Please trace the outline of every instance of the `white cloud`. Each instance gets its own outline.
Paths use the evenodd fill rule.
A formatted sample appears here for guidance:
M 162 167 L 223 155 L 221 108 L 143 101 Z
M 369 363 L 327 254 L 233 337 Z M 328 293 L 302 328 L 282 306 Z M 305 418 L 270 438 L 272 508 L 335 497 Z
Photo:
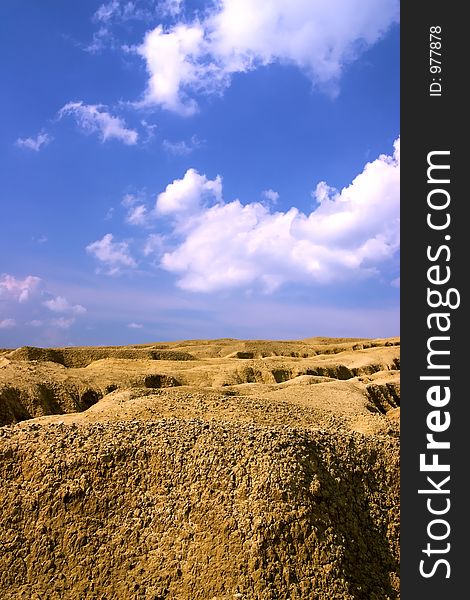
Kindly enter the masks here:
M 150 23 L 155 21 L 158 17 L 175 20 L 181 13 L 183 9 L 183 0 L 131 0 L 112 0 L 108 2 L 101 4 L 93 15 L 92 20 L 97 26 L 97 30 L 94 32 L 92 40 L 84 49 L 89 52 L 96 53 L 107 47 L 110 47 L 115 49 L 119 47 L 126 49 L 126 45 L 122 46 L 119 42 L 118 38 L 115 34 L 115 28 L 129 21 L 138 21 Z
M 139 200 L 141 196 L 129 193 L 124 195 L 121 201 L 121 205 L 127 208 L 134 206 Z
M 155 131 L 156 131 L 158 127 L 156 124 L 152 124 L 148 122 L 144 119 L 141 120 L 141 125 L 146 133 L 146 137 L 145 142 L 147 143 L 155 137 Z
M 63 295 L 56 296 L 51 293 L 42 279 L 36 276 L 30 275 L 22 279 L 9 274 L 5 274 L 0 277 L 0 314 L 7 314 L 12 315 L 7 319 L 2 319 L 1 329 L 11 328 L 15 326 L 20 330 L 23 326 L 48 329 L 55 328 L 63 329 L 69 327 L 75 322 L 76 318 L 84 315 L 87 311 L 82 305 L 70 303 Z M 51 318 L 51 312 L 64 315 L 63 317 Z
M 32 237 L 32 241 L 38 244 L 44 244 L 48 242 L 48 240 L 47 236 L 43 235 L 40 236 L 36 238 L 35 236 Z
M 172 142 L 166 139 L 163 140 L 162 145 L 165 150 L 170 153 L 177 156 L 186 156 L 193 152 L 197 148 L 201 147 L 201 141 L 194 134 L 188 142 L 184 140 L 176 142 Z
M 110 21 L 118 12 L 120 9 L 120 2 L 117 0 L 113 0 L 105 4 L 100 5 L 94 15 L 93 20 L 100 21 L 106 23 Z
M 128 324 L 127 327 L 131 329 L 142 329 L 143 327 L 143 325 L 139 323 L 132 322 Z
M 163 14 L 167 14 L 171 16 L 175 16 L 179 13 L 178 6 L 182 0 L 165 0 L 155 6 L 155 0 L 111 0 L 110 2 L 100 5 L 93 17 L 93 21 L 101 23 L 108 27 L 112 22 L 118 23 L 133 20 L 141 20 L 146 21 L 154 18 L 157 11 Z
M 67 313 L 77 315 L 83 314 L 87 311 L 84 307 L 78 304 L 76 305 L 72 305 L 62 296 L 57 296 L 43 302 L 43 305 L 53 312 L 62 313 Z
M 205 49 L 204 30 L 200 24 L 188 25 L 179 23 L 168 32 L 164 31 L 161 25 L 147 33 L 142 44 L 136 50 L 146 61 L 149 77 L 145 94 L 143 99 L 137 106 L 159 105 L 165 108 L 186 116 L 194 114 L 197 110 L 197 102 L 186 95 L 185 88 L 203 88 L 207 86 L 206 80 L 212 68 L 205 65 L 200 61 Z
M 159 4 L 159 8 L 161 13 L 171 17 L 175 17 L 182 13 L 183 8 L 184 0 L 162 0 Z
M 144 204 L 146 197 L 145 191 L 141 191 L 135 194 L 131 193 L 128 193 L 124 195 L 121 201 L 121 205 L 127 209 L 125 220 L 128 224 L 135 225 L 146 226 L 148 222 L 148 211 L 146 205 Z
M 264 190 L 262 193 L 263 198 L 269 202 L 275 204 L 276 204 L 280 197 L 279 193 L 271 189 L 267 189 L 269 190 Z
M 155 208 L 156 214 L 176 216 L 183 213 L 185 217 L 200 210 L 206 200 L 212 199 L 219 203 L 222 199 L 222 179 L 218 176 L 213 180 L 209 180 L 205 175 L 201 175 L 193 168 L 187 170 L 183 179 L 175 180 L 166 187 L 165 191 L 158 195 Z
M 42 320 L 34 319 L 30 321 L 25 324 L 28 325 L 32 327 L 41 327 L 44 323 Z
M 130 224 L 135 225 L 145 225 L 147 221 L 147 210 L 144 204 L 140 204 L 136 206 L 131 208 L 128 213 L 126 217 L 126 221 Z
M 270 207 L 260 203 L 242 204 L 237 200 L 223 204 L 220 176 L 211 181 L 193 169 L 188 171 L 182 180 L 176 180 L 157 198 L 156 211 L 173 219 L 173 234 L 179 239 L 178 246 L 162 255 L 161 267 L 179 276 L 178 285 L 186 290 L 205 292 L 241 287 L 259 287 L 268 292 L 288 282 L 312 283 L 323 284 L 378 275 L 380 265 L 395 258 L 399 245 L 399 139 L 394 146 L 393 156 L 382 155 L 368 164 L 349 186 L 337 192 L 322 181 L 316 188 L 316 197 L 319 203 L 308 215 L 294 207 L 286 212 L 272 212 Z M 216 201 L 210 206 L 204 204 L 203 199 Z M 208 185 L 211 193 L 204 198 Z
M 27 137 L 29 138 L 18 138 L 15 143 L 19 147 L 29 149 L 38 152 L 43 146 L 47 146 L 54 139 L 49 134 L 42 130 L 35 138 Z
M 355 59 L 365 49 L 381 38 L 393 23 L 399 20 L 399 0 L 289 0 L 219 0 L 203 20 L 195 20 L 191 23 L 179 22 L 166 30 L 160 25 L 146 34 L 143 43 L 134 50 L 145 60 L 149 77 L 147 87 L 141 105 L 147 106 L 156 105 L 183 115 L 192 115 L 198 110 L 194 95 L 198 93 L 220 93 L 229 85 L 232 74 L 246 72 L 271 63 L 294 65 L 301 70 L 315 83 L 335 94 L 344 67 Z
M 0 329 L 8 329 L 13 328 L 16 326 L 16 322 L 14 319 L 10 318 L 5 318 L 7 319 L 0 320 Z
M 92 54 L 95 54 L 99 52 L 108 45 L 112 45 L 114 40 L 112 35 L 110 31 L 107 26 L 102 25 L 93 35 L 92 41 L 88 45 L 84 46 L 84 50 Z
M 115 274 L 119 272 L 122 267 L 128 267 L 133 268 L 137 266 L 135 261 L 130 254 L 129 247 L 127 242 L 114 242 L 112 233 L 108 233 L 101 239 L 89 244 L 86 248 L 86 251 L 108 267 L 107 274 Z
M 147 238 L 144 245 L 143 249 L 143 253 L 145 257 L 152 255 L 159 255 L 163 254 L 164 246 L 164 237 L 159 234 L 150 234 Z
M 41 281 L 40 277 L 28 276 L 23 279 L 18 279 L 13 276 L 8 274 L 5 274 L 0 277 L 0 298 L 5 297 L 16 300 L 20 303 L 25 303 L 40 289 Z
M 72 115 L 81 129 L 87 133 L 99 133 L 103 142 L 113 138 L 121 141 L 127 145 L 135 145 L 138 139 L 138 135 L 137 131 L 127 128 L 125 123 L 121 118 L 113 116 L 104 110 L 102 105 L 87 105 L 81 102 L 70 102 L 60 109 L 59 116 L 61 118 L 66 115 Z
M 52 325 L 61 329 L 69 329 L 76 321 L 76 319 L 72 317 L 72 318 L 59 317 L 59 318 L 50 320 Z

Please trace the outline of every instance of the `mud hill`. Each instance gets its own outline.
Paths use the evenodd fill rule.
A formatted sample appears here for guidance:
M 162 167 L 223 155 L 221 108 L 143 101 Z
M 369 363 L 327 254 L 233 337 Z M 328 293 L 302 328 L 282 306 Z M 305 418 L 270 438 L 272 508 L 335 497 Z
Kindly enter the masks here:
M 0 589 L 3 598 L 200 600 L 390 600 L 399 598 L 399 338 L 378 340 L 311 338 L 289 342 L 223 340 L 179 342 L 122 347 L 40 349 L 29 347 L 0 351 L 0 544 Z

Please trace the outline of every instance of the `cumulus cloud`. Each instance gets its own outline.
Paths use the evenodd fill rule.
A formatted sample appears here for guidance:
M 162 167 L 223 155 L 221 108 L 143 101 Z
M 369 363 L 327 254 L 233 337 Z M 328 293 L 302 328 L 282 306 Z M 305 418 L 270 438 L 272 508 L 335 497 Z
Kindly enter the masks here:
M 245 72 L 273 63 L 293 65 L 302 70 L 312 82 L 335 93 L 344 67 L 383 36 L 393 23 L 399 20 L 399 0 L 338 0 L 334 3 L 328 0 L 264 0 L 219 0 L 203 19 L 197 19 L 192 22 L 179 22 L 167 29 L 160 25 L 146 34 L 142 44 L 134 49 L 145 61 L 149 77 L 146 90 L 140 105 L 148 106 L 155 105 L 187 116 L 195 113 L 198 107 L 194 95 L 201 93 L 221 93 L 230 83 L 232 74 Z
M 173 233 L 177 241 L 174 248 L 164 253 L 160 263 L 163 268 L 178 275 L 178 285 L 183 289 L 201 292 L 209 292 L 240 287 L 250 288 L 257 287 L 269 292 L 288 282 L 323 284 L 378 275 L 381 266 L 394 258 L 399 248 L 399 139 L 394 144 L 393 156 L 384 155 L 365 165 L 364 170 L 346 187 L 339 191 L 322 182 L 317 185 L 315 193 L 316 205 L 308 215 L 293 207 L 285 212 L 272 210 L 269 206 L 257 202 L 243 205 L 238 199 L 225 204 L 222 199 L 222 183 L 220 177 L 211 181 L 193 169 L 188 170 L 183 179 L 174 181 L 157 197 L 156 212 L 168 217 L 173 224 Z
M 74 117 L 79 127 L 86 133 L 98 133 L 101 137 L 102 142 L 112 139 L 117 139 L 127 145 L 135 145 L 138 139 L 138 135 L 137 131 L 127 128 L 125 123 L 121 118 L 113 116 L 104 110 L 102 105 L 88 105 L 81 101 L 77 102 L 70 102 L 64 106 L 59 111 L 59 118 L 69 115 Z
M 46 307 L 53 312 L 60 313 L 65 313 L 77 315 L 83 314 L 87 311 L 84 307 L 78 304 L 76 305 L 71 305 L 65 297 L 61 296 L 57 296 L 43 302 Z
M 186 93 L 187 88 L 195 89 L 207 87 L 213 67 L 211 64 L 206 65 L 200 58 L 206 53 L 204 49 L 206 45 L 203 26 L 197 23 L 190 25 L 179 23 L 166 33 L 161 24 L 153 30 L 146 33 L 143 43 L 135 50 L 145 59 L 149 77 L 145 94 L 143 100 L 137 106 L 159 105 L 164 108 L 186 116 L 194 114 L 197 110 L 197 102 Z
M 15 143 L 19 147 L 24 148 L 38 152 L 43 147 L 47 146 L 53 139 L 49 134 L 42 130 L 35 138 L 30 137 L 26 138 L 18 138 Z
M 165 191 L 159 194 L 156 201 L 155 212 L 161 215 L 171 215 L 176 218 L 178 215 L 182 215 L 186 218 L 193 213 L 199 211 L 206 201 L 213 200 L 219 203 L 222 199 L 222 181 L 219 175 L 214 180 L 210 180 L 204 175 L 199 174 L 195 169 L 189 168 L 182 179 L 175 180 L 166 187 Z
M 87 252 L 92 255 L 101 263 L 108 267 L 107 274 L 116 274 L 124 267 L 133 268 L 137 266 L 136 262 L 132 257 L 129 250 L 129 246 L 127 242 L 115 242 L 112 233 L 104 234 L 102 239 L 89 244 L 86 248 Z
M 16 326 L 16 322 L 14 319 L 10 318 L 5 318 L 7 319 L 0 320 L 0 329 L 10 329 L 15 327 Z

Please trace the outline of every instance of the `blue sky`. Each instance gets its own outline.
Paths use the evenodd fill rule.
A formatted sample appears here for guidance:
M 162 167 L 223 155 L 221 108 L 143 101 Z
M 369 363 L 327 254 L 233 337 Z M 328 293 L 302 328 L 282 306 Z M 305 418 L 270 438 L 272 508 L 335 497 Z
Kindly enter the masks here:
M 28 345 L 122 344 L 177 339 L 226 337 L 291 339 L 314 336 L 390 336 L 399 334 L 399 48 L 398 3 L 394 0 L 220 0 L 216 2 L 125 0 L 68 2 L 7 0 L 0 4 L 2 67 L 0 160 L 2 164 L 0 262 L 0 348 Z

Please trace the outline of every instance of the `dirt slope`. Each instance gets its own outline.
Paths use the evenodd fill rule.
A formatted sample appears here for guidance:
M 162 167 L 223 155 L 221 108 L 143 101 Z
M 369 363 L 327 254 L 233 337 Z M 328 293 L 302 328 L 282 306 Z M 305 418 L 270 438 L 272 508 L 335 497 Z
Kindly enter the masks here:
M 363 340 L 312 338 L 298 342 L 240 341 L 234 340 L 190 341 L 120 348 L 19 349 L 0 355 L 0 539 L 0 589 L 3 598 L 202 600 L 383 600 L 399 598 L 399 340 Z

